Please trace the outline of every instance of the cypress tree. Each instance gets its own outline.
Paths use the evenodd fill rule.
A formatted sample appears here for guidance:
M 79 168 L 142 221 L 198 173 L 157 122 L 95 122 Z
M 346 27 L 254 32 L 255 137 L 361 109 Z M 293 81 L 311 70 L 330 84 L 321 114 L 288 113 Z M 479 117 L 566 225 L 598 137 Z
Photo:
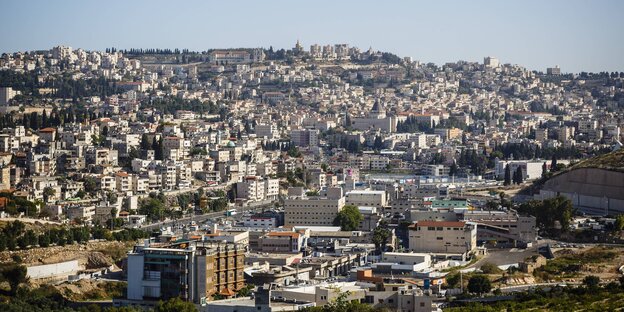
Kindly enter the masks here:
M 508 163 L 505 167 L 504 181 L 504 185 L 506 186 L 511 184 L 511 174 L 509 165 Z
M 521 184 L 523 181 L 523 172 L 521 167 L 517 167 L 515 174 L 515 181 L 513 181 L 517 184 Z

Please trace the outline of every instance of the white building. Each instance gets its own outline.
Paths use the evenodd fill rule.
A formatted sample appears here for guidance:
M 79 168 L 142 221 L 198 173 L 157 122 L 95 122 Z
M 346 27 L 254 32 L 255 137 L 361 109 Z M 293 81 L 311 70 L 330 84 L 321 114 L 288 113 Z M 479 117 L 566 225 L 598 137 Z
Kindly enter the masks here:
M 497 58 L 491 57 L 490 58 L 489 56 L 484 58 L 484 66 L 487 67 L 494 68 L 499 67 L 500 63 L 500 62 Z
M 370 207 L 375 207 L 381 209 L 387 205 L 387 196 L 385 191 L 367 190 L 354 190 L 347 193 L 345 197 L 345 203 L 350 205 Z
M 328 197 L 322 198 L 318 198 L 314 197 L 308 198 L 304 196 L 296 198 L 289 198 L 284 201 L 284 209 L 285 225 L 308 225 L 331 226 L 337 214 L 345 206 L 345 198 L 342 194 L 342 188 L 328 188 Z
M 18 91 L 13 90 L 12 87 L 1 87 L 0 90 L 0 105 L 7 105 L 11 99 L 12 99 L 17 95 L 21 93 Z

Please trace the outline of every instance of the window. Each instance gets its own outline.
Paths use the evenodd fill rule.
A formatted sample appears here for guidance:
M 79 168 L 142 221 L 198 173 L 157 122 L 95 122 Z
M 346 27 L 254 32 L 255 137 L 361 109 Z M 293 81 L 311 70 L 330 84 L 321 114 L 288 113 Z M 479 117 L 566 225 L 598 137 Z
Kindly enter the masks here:
M 435 239 L 439 240 L 443 240 L 443 237 L 438 237 Z
M 420 302 L 420 307 L 424 307 L 425 306 L 425 302 Z
M 443 227 L 437 227 L 436 230 L 439 231 L 443 231 Z
M 430 231 L 434 231 L 435 229 L 435 227 L 428 227 L 429 232 Z

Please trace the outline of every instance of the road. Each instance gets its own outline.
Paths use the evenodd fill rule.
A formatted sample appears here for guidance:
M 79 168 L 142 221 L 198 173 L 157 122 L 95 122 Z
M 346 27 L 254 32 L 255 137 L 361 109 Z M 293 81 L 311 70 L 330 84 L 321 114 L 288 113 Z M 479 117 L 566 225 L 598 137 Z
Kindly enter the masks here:
M 165 226 L 174 226 L 175 224 L 186 223 L 190 222 L 192 220 L 198 223 L 201 223 L 209 219 L 213 218 L 224 217 L 224 211 L 217 212 L 212 212 L 204 214 L 190 216 L 186 216 L 179 219 L 173 220 L 168 220 L 161 222 L 154 223 L 147 225 L 143 225 L 140 229 L 149 230 L 153 230 L 158 229 Z M 273 203 L 261 203 L 259 204 L 251 204 L 247 206 L 241 207 L 233 207 L 228 209 L 236 209 L 238 214 L 247 211 L 254 210 L 262 208 L 267 208 L 275 206 Z

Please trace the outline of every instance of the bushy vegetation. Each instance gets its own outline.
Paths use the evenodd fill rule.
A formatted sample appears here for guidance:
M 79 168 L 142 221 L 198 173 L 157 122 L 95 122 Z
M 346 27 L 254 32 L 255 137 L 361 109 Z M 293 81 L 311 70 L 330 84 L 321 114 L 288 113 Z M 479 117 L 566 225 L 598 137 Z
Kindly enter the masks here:
M 485 274 L 499 274 L 503 272 L 503 270 L 502 270 L 495 265 L 489 262 L 485 262 L 480 268 L 481 271 Z
M 492 304 L 480 303 L 473 303 L 458 307 L 450 308 L 444 311 L 492 312 L 497 311 L 612 311 L 619 311 L 624 305 L 624 286 L 620 280 L 620 283 L 612 282 L 603 286 L 598 285 L 599 277 L 591 276 L 584 280 L 583 285 L 578 287 L 553 287 L 549 292 L 539 289 L 526 292 L 518 293 L 514 299 L 509 301 L 500 301 Z
M 105 228 L 97 226 L 93 227 L 51 227 L 43 231 L 39 234 L 32 230 L 26 230 L 25 224 L 18 220 L 6 224 L 0 233 L 0 251 L 9 250 L 13 251 L 19 249 L 23 250 L 35 247 L 63 246 L 76 243 L 84 243 L 92 239 L 105 239 L 111 241 L 134 241 L 141 238 L 149 237 L 149 233 L 138 229 L 125 229 L 113 232 Z
M 534 271 L 534 275 L 543 280 L 551 280 L 555 279 L 575 277 L 579 276 L 581 270 L 585 265 L 602 263 L 607 262 L 616 258 L 617 252 L 603 248 L 597 247 L 578 254 L 573 254 L 561 255 L 554 259 L 550 260 L 543 266 Z
M 75 307 L 72 303 L 62 295 L 58 289 L 52 286 L 43 286 L 33 289 L 22 287 L 13 295 L 8 296 L 4 295 L 0 295 L 0 311 L 7 312 L 142 312 L 146 311 L 165 312 L 194 312 L 198 310 L 193 303 L 187 302 L 177 298 L 159 302 L 154 309 L 145 309 L 130 307 L 108 307 L 104 308 L 96 304 L 79 307 Z M 110 291 L 111 293 L 93 292 L 87 293 L 87 299 L 97 300 L 117 294 L 125 288 L 124 283 L 114 283 L 101 290 L 104 292 Z
M 518 213 L 535 216 L 538 227 L 547 231 L 552 231 L 556 228 L 556 223 L 559 223 L 562 231 L 567 231 L 574 213 L 574 209 L 571 201 L 565 197 L 559 196 L 557 197 L 540 201 L 533 200 L 523 204 L 518 207 Z

